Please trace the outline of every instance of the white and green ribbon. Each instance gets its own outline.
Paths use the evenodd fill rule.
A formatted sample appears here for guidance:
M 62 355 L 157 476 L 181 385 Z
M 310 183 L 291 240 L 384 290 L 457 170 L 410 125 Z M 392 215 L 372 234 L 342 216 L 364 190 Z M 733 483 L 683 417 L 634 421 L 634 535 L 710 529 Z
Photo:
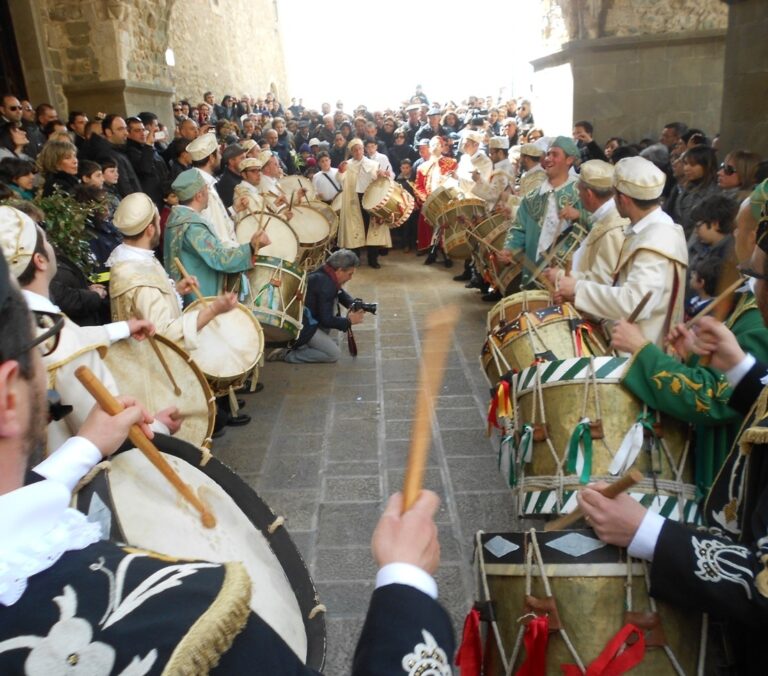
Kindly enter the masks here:
M 592 440 L 590 422 L 590 418 L 582 418 L 576 426 L 569 441 L 567 457 L 566 470 L 572 474 L 580 474 L 580 482 L 584 484 L 588 483 L 591 475 L 592 463 Z
M 657 438 L 652 423 L 652 417 L 650 413 L 641 412 L 625 436 L 609 467 L 609 473 L 613 475 L 618 475 L 628 470 L 635 462 L 643 446 L 645 429 L 649 431 L 653 439 Z

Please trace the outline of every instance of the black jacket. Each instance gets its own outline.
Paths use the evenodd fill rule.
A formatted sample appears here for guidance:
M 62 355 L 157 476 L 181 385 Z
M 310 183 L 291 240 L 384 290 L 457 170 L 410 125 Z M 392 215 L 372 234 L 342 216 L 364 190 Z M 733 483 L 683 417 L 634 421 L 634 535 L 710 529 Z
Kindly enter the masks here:
M 215 187 L 225 207 L 229 208 L 233 205 L 234 197 L 234 188 L 243 180 L 240 175 L 233 172 L 228 168 L 226 168 L 218 181 L 215 185 Z
M 168 168 L 153 146 L 128 139 L 125 148 L 125 153 L 133 168 L 141 186 L 141 191 L 147 194 L 160 210 L 164 205 L 164 198 L 170 186 Z
M 74 263 L 57 252 L 57 259 L 58 269 L 50 284 L 50 293 L 52 302 L 59 306 L 64 313 L 75 323 L 82 326 L 100 325 L 109 322 L 109 298 L 101 299 L 99 294 L 89 289 L 90 281 Z
M 85 158 L 100 163 L 109 160 L 116 162 L 119 174 L 117 187 L 119 195 L 123 197 L 136 192 L 142 192 L 142 186 L 130 161 L 126 154 L 126 147 L 113 145 L 103 136 L 93 133 L 85 145 Z
M 350 319 L 336 315 L 336 301 L 348 309 L 354 299 L 342 288 L 338 288 L 336 280 L 331 277 L 326 267 L 323 266 L 310 274 L 307 281 L 307 293 L 305 302 L 304 325 L 297 341 L 296 346 L 304 345 L 310 340 L 318 328 L 327 330 L 334 329 L 345 332 L 351 327 Z
M 58 172 L 46 176 L 42 194 L 44 198 L 52 195 L 57 189 L 61 192 L 73 195 L 80 182 L 77 176 L 74 176 L 65 172 L 58 171 Z

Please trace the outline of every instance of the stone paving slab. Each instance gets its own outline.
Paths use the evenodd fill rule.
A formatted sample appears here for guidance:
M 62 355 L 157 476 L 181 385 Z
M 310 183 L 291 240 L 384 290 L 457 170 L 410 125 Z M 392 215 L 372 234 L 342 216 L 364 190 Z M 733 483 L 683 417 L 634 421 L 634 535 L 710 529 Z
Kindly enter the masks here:
M 400 488 L 409 449 L 425 316 L 431 310 L 455 302 L 462 309 L 437 402 L 433 439 L 425 475 L 425 486 L 437 491 L 442 501 L 437 519 L 442 557 L 437 577 L 441 599 L 454 621 L 457 637 L 474 597 L 471 561 L 475 530 L 509 530 L 515 521 L 512 495 L 497 472 L 497 440 L 486 437 L 488 386 L 477 359 L 485 337 L 485 316 L 491 305 L 480 302 L 478 294 L 451 280 L 455 270 L 421 264 L 424 260 L 393 251 L 376 271 L 362 266 L 348 286 L 352 294 L 380 304 L 377 316 L 368 315 L 355 332 L 359 351 L 357 359 L 347 354 L 346 340 L 341 340 L 342 357 L 336 365 L 292 365 L 268 362 L 262 370 L 263 393 L 245 395 L 252 424 L 241 428 L 228 428 L 225 436 L 215 443 L 214 454 L 238 471 L 276 513 L 287 516 L 287 528 L 309 568 L 323 603 L 327 604 L 328 653 L 325 673 L 336 676 L 349 673 L 352 656 L 374 581 L 376 567 L 370 552 L 370 538 L 387 497 Z

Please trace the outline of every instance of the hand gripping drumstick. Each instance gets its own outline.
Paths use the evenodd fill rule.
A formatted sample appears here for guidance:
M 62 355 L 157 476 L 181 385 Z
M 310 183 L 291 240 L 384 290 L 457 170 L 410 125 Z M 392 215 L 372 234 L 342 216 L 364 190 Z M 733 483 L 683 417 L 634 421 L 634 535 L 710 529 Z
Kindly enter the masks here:
M 408 460 L 403 487 L 403 512 L 407 511 L 415 502 L 422 487 L 423 476 L 432 436 L 432 421 L 434 413 L 434 400 L 443 379 L 443 374 L 454 326 L 458 320 L 459 310 L 457 306 L 449 306 L 435 310 L 428 315 L 425 322 L 426 334 L 423 344 L 424 350 L 419 377 L 419 384 Z
M 183 278 L 192 278 L 189 274 L 182 263 L 179 257 L 174 257 L 174 262 L 182 277 Z M 203 305 L 207 305 L 207 301 L 201 292 L 197 284 L 193 284 L 192 289 L 194 294 L 198 299 L 202 301 Z
M 623 475 L 616 481 L 599 491 L 602 495 L 608 498 L 614 498 L 627 490 L 636 484 L 643 480 L 644 476 L 638 469 L 630 469 L 627 473 Z M 564 529 L 576 522 L 584 516 L 582 509 L 577 506 L 572 512 L 568 513 L 553 521 L 547 523 L 544 528 L 545 532 Z
M 200 514 L 203 527 L 212 528 L 216 525 L 215 517 L 191 489 L 179 476 L 152 442 L 145 435 L 138 424 L 134 424 L 129 431 L 129 439 Z M 81 366 L 76 369 L 75 374 L 78 379 L 104 410 L 111 415 L 116 415 L 125 409 L 121 403 L 112 395 L 87 366 Z

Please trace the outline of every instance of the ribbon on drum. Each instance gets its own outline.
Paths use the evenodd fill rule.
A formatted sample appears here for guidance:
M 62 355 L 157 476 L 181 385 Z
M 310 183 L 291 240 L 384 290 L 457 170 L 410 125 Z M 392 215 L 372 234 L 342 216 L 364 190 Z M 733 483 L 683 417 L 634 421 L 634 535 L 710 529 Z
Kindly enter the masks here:
M 530 620 L 525 629 L 524 640 L 526 659 L 514 676 L 540 676 L 546 673 L 546 654 L 549 636 L 549 619 L 547 615 L 541 615 Z M 580 674 L 579 670 L 575 673 Z
M 588 483 L 591 475 L 592 463 L 592 437 L 590 423 L 590 419 L 585 417 L 580 420 L 573 432 L 569 441 L 567 456 L 566 469 L 571 474 L 580 474 L 580 483 L 584 484 Z
M 522 466 L 526 463 L 530 463 L 532 459 L 533 443 L 533 426 L 529 424 L 524 424 L 519 444 L 515 447 L 514 440 L 514 436 L 510 434 L 503 437 L 500 444 L 498 462 L 499 470 L 505 478 L 511 487 L 516 486 L 518 474 L 522 474 Z
M 496 389 L 492 391 L 491 402 L 490 400 L 487 418 L 488 426 L 487 433 L 489 437 L 492 429 L 492 427 L 502 429 L 498 421 L 499 417 L 511 418 L 513 414 L 510 395 L 510 382 L 502 377 Z
M 619 676 L 628 672 L 644 659 L 645 651 L 645 639 L 643 633 L 634 624 L 626 624 L 610 641 L 601 654 L 589 665 L 584 673 L 576 664 L 566 664 L 561 666 L 564 676 L 615 676 Z M 534 673 L 546 673 L 543 671 Z
M 625 436 L 609 467 L 609 473 L 613 475 L 617 475 L 627 471 L 633 465 L 643 446 L 645 433 L 646 429 L 650 434 L 652 439 L 656 439 L 656 434 L 652 424 L 652 413 L 648 411 L 642 411 L 637 417 L 636 421 L 631 427 Z

